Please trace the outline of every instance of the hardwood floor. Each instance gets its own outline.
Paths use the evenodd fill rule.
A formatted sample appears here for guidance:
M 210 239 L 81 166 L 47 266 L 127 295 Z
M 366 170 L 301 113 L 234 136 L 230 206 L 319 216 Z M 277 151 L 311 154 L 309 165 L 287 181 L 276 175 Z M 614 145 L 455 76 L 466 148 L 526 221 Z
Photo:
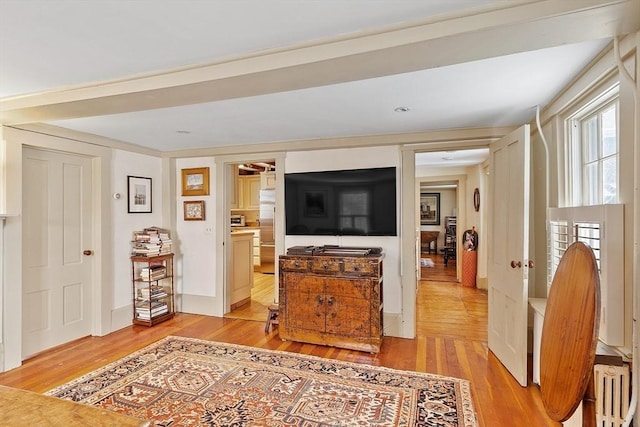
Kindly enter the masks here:
M 22 367 L 0 374 L 0 384 L 38 392 L 43 392 L 118 359 L 167 335 L 177 335 L 313 355 L 334 359 L 453 376 L 470 380 L 479 426 L 493 427 L 508 426 L 561 426 L 545 415 L 538 386 L 522 388 L 487 349 L 487 295 L 485 291 L 444 282 L 423 281 L 419 285 L 417 311 L 417 339 L 385 337 L 380 354 L 373 354 L 308 344 L 280 341 L 276 328 L 266 335 L 264 331 L 264 316 L 260 321 L 256 321 L 185 314 L 177 314 L 175 318 L 150 328 L 139 326 L 130 326 L 103 337 L 87 337 L 42 353 L 24 362 Z
M 444 262 L 444 258 L 442 254 L 437 254 L 421 253 L 421 259 L 430 259 L 433 263 L 433 267 L 421 267 L 421 279 L 424 280 L 448 282 L 458 282 L 456 275 L 456 260 L 448 260 L 447 265 Z
M 256 272 L 254 275 L 254 285 L 251 291 L 251 300 L 247 303 L 224 315 L 224 317 L 248 320 L 264 321 L 267 317 L 268 307 L 274 303 L 275 292 L 274 285 L 274 274 L 265 274 Z

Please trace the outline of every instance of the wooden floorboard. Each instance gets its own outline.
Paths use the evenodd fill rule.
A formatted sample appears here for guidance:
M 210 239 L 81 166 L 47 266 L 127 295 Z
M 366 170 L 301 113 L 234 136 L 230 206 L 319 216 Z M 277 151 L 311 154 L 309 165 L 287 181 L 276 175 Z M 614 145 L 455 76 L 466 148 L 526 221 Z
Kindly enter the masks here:
M 421 279 L 424 280 L 449 282 L 458 282 L 457 277 L 457 273 L 456 260 L 448 260 L 447 265 L 445 265 L 443 255 L 434 253 L 423 252 L 421 255 L 421 259 L 430 260 L 432 263 L 432 267 L 421 267 Z
M 0 384 L 41 393 L 125 356 L 168 335 L 184 336 L 318 356 L 333 359 L 464 378 L 471 381 L 472 395 L 480 426 L 492 427 L 509 426 L 561 426 L 547 417 L 542 406 L 539 388 L 534 385 L 524 388 L 517 383 L 487 348 L 487 295 L 485 291 L 445 282 L 420 281 L 417 299 L 417 339 L 385 337 L 380 354 L 374 354 L 294 342 L 284 342 L 279 339 L 276 328 L 269 333 L 264 332 L 264 317 L 259 320 L 248 320 L 185 314 L 178 314 L 172 319 L 152 327 L 130 326 L 103 337 L 87 337 L 47 351 L 25 361 L 22 367 L 0 374 Z

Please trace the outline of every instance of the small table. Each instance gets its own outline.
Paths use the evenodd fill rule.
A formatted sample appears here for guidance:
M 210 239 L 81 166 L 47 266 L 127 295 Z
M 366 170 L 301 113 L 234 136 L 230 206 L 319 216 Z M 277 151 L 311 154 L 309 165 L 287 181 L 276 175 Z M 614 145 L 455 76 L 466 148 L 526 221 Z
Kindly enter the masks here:
M 427 252 L 431 255 L 431 242 L 434 242 L 434 253 L 438 253 L 437 243 L 440 231 L 420 231 L 421 239 L 421 252 L 423 253 Z
M 141 427 L 150 426 L 150 421 L 141 420 L 94 406 L 88 405 L 44 395 L 33 392 L 0 385 L 0 411 L 3 425 L 22 426 L 51 425 L 77 426 L 100 425 L 105 426 L 109 425 L 125 427 Z

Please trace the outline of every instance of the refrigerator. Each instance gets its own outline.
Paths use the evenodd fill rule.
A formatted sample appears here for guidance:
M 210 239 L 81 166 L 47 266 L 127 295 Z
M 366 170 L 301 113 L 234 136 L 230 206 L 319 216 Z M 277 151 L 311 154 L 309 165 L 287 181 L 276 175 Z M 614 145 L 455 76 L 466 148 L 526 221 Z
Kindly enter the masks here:
M 260 190 L 260 212 L 259 216 L 260 232 L 260 259 L 261 257 L 260 271 L 263 273 L 273 274 L 275 271 L 275 189 L 267 189 L 265 190 Z

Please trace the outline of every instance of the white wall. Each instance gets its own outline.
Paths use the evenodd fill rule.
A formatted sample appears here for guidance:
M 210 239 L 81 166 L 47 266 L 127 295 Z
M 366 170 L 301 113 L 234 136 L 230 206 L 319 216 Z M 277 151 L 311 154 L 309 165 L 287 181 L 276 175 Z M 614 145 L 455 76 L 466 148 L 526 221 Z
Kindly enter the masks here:
M 216 291 L 216 257 L 222 256 L 222 252 L 217 251 L 215 243 L 215 234 L 227 232 L 225 230 L 215 230 L 216 218 L 216 187 L 215 183 L 216 171 L 215 159 L 212 157 L 186 158 L 176 160 L 176 217 L 175 234 L 171 236 L 176 249 L 176 281 L 178 292 L 181 296 L 178 302 L 178 309 L 187 312 L 202 314 L 214 314 L 214 308 L 208 299 L 219 296 Z M 203 196 L 181 196 L 182 181 L 181 170 L 187 168 L 201 168 L 209 166 L 209 182 L 210 194 Z M 205 204 L 205 221 L 184 220 L 183 201 L 203 200 Z
M 117 310 L 126 306 L 130 310 L 121 310 L 119 314 L 114 314 L 114 323 L 118 325 L 131 324 L 132 315 L 131 264 L 130 259 L 132 232 L 152 226 L 163 226 L 162 209 L 163 202 L 162 193 L 162 163 L 160 158 L 116 149 L 112 152 L 111 203 L 110 209 L 113 222 L 112 246 L 114 255 L 113 274 L 114 279 L 113 294 L 113 309 Z M 128 176 L 138 176 L 152 179 L 152 213 L 128 213 Z M 121 194 L 119 199 L 112 198 L 115 193 Z

